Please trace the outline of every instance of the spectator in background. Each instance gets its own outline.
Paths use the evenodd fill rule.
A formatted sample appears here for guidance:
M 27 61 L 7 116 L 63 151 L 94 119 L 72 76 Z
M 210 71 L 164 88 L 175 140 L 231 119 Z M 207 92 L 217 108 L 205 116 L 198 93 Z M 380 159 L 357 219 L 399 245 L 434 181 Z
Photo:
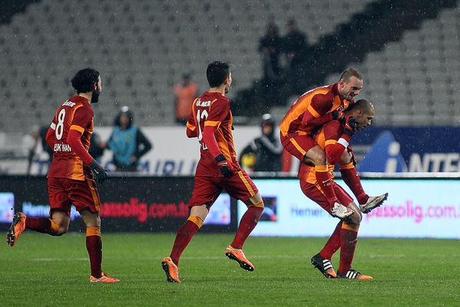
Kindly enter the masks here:
M 264 114 L 260 125 L 261 127 L 261 136 L 256 138 L 242 150 L 240 157 L 240 164 L 243 168 L 255 171 L 281 171 L 281 158 L 283 150 L 283 146 L 281 145 L 280 141 L 276 136 L 275 131 L 276 123 L 270 114 Z
M 282 40 L 279 34 L 279 30 L 277 26 L 273 20 L 268 23 L 266 32 L 264 36 L 260 39 L 258 51 L 261 53 L 262 57 L 263 67 L 264 79 L 268 81 L 271 80 L 278 80 L 281 74 L 280 59 L 282 43 Z
M 96 161 L 100 162 L 100 159 L 103 155 L 105 149 L 105 145 L 102 140 L 100 136 L 95 132 L 93 132 L 93 133 L 90 140 L 90 144 L 89 153 Z
M 297 24 L 294 18 L 290 18 L 287 23 L 287 34 L 283 37 L 282 42 L 282 52 L 286 55 L 286 59 L 288 64 L 288 81 L 293 87 L 295 93 L 299 87 L 297 84 L 300 81 L 302 81 L 300 68 L 302 63 L 307 59 L 305 59 L 309 48 L 308 42 L 305 34 L 298 29 Z
M 151 150 L 152 146 L 150 142 L 138 127 L 133 124 L 133 113 L 127 106 L 123 106 L 115 119 L 114 128 L 107 145 L 109 149 L 113 152 L 113 162 L 116 167 L 116 171 L 129 171 L 133 172 L 137 171 L 137 168 L 139 160 L 144 154 Z
M 176 111 L 176 122 L 180 123 L 185 125 L 191 114 L 191 106 L 194 100 L 198 97 L 199 91 L 198 85 L 191 80 L 191 75 L 187 73 L 183 75 L 182 83 L 177 84 L 174 88 L 175 101 Z

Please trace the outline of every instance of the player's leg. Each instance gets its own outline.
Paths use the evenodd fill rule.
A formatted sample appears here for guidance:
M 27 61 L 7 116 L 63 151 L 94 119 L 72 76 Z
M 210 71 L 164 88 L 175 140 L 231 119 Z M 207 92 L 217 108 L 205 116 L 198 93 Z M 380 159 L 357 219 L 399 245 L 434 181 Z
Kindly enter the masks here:
M 89 257 L 91 273 L 90 280 L 91 283 L 116 283 L 120 280 L 109 276 L 102 271 L 102 248 L 100 210 L 100 199 L 95 180 L 88 178 L 84 181 L 77 181 L 75 180 L 69 181 L 67 188 L 69 192 L 69 196 L 72 202 L 81 216 L 86 227 L 86 246 Z
M 317 144 L 308 151 L 306 156 L 310 158 L 315 163 L 315 167 L 314 167 L 317 184 L 319 185 L 324 194 L 327 198 L 329 202 L 331 207 L 337 202 L 337 197 L 335 194 L 333 186 L 334 182 L 333 178 L 329 171 L 328 165 L 327 165 L 324 151 Z
M 190 206 L 191 208 L 189 217 L 184 225 L 179 228 L 171 251 L 170 257 L 167 257 L 162 260 L 162 267 L 165 272 L 168 281 L 171 282 L 181 283 L 180 278 L 178 265 L 182 254 L 194 236 L 202 226 L 211 206 L 222 190 L 217 184 L 215 178 L 211 177 L 197 176 L 195 179 L 194 188 L 190 202 Z
M 327 278 L 336 278 L 337 275 L 334 269 L 331 261 L 332 257 L 335 253 L 340 247 L 340 236 L 342 221 L 340 221 L 332 234 L 320 252 L 315 255 L 311 258 L 311 264 L 316 268 Z M 329 202 L 327 198 L 317 185 L 311 184 L 302 180 L 301 184 L 301 188 L 304 194 L 309 198 L 318 204 L 326 211 L 331 215 L 331 208 Z
M 341 157 L 341 161 L 340 170 L 343 180 L 351 190 L 357 199 L 360 205 L 362 212 L 367 213 L 383 204 L 383 202 L 388 198 L 388 193 L 376 196 L 370 196 L 366 194 L 362 186 L 360 178 L 355 166 L 353 155 L 346 150 Z
M 245 242 L 250 234 L 256 226 L 264 210 L 264 204 L 261 196 L 253 182 L 246 172 L 243 170 L 239 170 L 235 175 L 226 181 L 225 188 L 231 196 L 244 202 L 248 208 L 241 220 L 233 241 L 227 248 L 225 252 L 226 256 L 233 260 L 237 261 L 243 269 L 250 271 L 255 269 L 254 265 L 247 259 L 242 249 Z
M 336 186 L 336 192 L 340 200 L 344 202 L 352 202 L 347 205 L 354 213 L 342 222 L 340 233 L 340 263 L 337 276 L 341 278 L 358 279 L 356 280 L 368 281 L 373 279 L 372 277 L 360 273 L 351 269 L 356 247 L 359 227 L 362 219 L 362 214 L 357 205 L 353 202 L 347 192 L 337 185 Z
M 70 219 L 68 218 L 70 215 L 71 204 L 65 184 L 65 179 L 48 178 L 48 190 L 50 206 L 50 214 L 51 218 L 43 218 L 29 217 L 21 212 L 16 213 L 7 234 L 7 242 L 10 246 L 14 246 L 24 231 L 31 230 L 56 236 L 61 235 L 67 231 Z
M 177 232 L 176 238 L 170 256 L 173 262 L 177 265 L 179 265 L 180 257 L 183 252 L 190 242 L 192 238 L 199 230 L 202 226 L 207 215 L 209 211 L 207 205 L 202 205 L 200 206 L 193 206 L 190 211 L 190 214 L 185 224 L 181 226 Z
M 90 263 L 91 272 L 90 281 L 92 283 L 115 283 L 119 282 L 119 279 L 111 277 L 106 274 L 102 271 L 102 250 L 101 227 L 101 222 L 100 218 L 99 213 L 92 212 L 88 209 L 84 209 L 86 210 L 79 211 L 86 226 L 86 246 L 89 257 Z
M 324 151 L 315 141 L 311 136 L 304 134 L 306 135 L 291 135 L 283 138 L 283 144 L 285 149 L 300 160 L 301 162 L 314 167 L 317 181 L 332 206 L 337 202 L 337 199 L 332 186 L 333 179 L 329 173 L 326 161 L 326 157 Z

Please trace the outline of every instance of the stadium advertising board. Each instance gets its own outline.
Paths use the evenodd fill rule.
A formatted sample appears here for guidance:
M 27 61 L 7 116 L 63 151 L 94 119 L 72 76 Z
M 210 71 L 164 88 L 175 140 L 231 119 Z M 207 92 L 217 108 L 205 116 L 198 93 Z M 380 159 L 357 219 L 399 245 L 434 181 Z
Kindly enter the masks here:
M 174 231 L 185 221 L 189 214 L 188 203 L 193 187 L 193 178 L 182 178 L 132 177 L 128 178 L 114 177 L 105 183 L 100 189 L 102 203 L 100 208 L 103 221 L 103 229 L 110 232 L 123 231 L 144 231 L 149 232 Z M 28 216 L 47 217 L 49 213 L 49 207 L 46 183 L 46 177 L 31 177 L 15 176 L 13 177 L 0 177 L 0 219 L 0 229 L 6 229 L 12 218 L 12 209 L 25 212 Z M 204 231 L 210 231 L 217 232 L 234 230 L 236 226 L 236 207 L 230 205 L 231 200 L 228 194 L 223 193 L 216 201 L 205 222 Z M 74 222 L 71 226 L 71 230 L 81 230 L 82 224 L 78 213 L 72 206 L 71 218 Z
M 359 163 L 359 170 L 362 172 L 383 172 L 387 173 L 406 172 L 460 172 L 460 143 L 452 141 L 457 139 L 460 132 L 460 127 L 395 127 L 391 128 L 377 127 L 373 127 L 357 134 L 352 141 L 352 145 L 357 145 L 364 149 L 365 155 L 364 159 Z
M 383 206 L 364 216 L 360 229 L 360 237 L 366 237 L 443 238 L 460 239 L 460 199 L 456 196 L 460 188 L 460 181 L 456 180 L 439 179 L 369 179 L 362 182 L 368 194 L 375 195 L 389 191 L 389 198 Z M 255 181 L 261 192 L 267 206 L 262 219 L 252 234 L 258 236 L 330 236 L 338 220 L 330 216 L 315 203 L 308 199 L 300 189 L 298 180 L 290 179 L 281 179 L 275 180 L 261 179 Z M 238 216 L 242 216 L 246 209 L 244 204 L 238 203 Z M 346 186 L 339 180 L 339 184 Z

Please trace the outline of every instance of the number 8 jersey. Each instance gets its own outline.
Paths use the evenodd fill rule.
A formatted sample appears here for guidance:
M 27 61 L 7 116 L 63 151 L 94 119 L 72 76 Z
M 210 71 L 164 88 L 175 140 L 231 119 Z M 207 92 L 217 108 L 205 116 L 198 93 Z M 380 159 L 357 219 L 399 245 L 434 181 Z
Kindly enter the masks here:
M 187 124 L 188 135 L 197 137 L 200 143 L 201 158 L 197 166 L 196 176 L 211 176 L 220 177 L 221 175 L 214 158 L 210 153 L 203 141 L 203 131 L 205 126 L 212 126 L 216 127 L 215 137 L 219 148 L 226 160 L 238 165 L 233 136 L 233 119 L 230 107 L 230 100 L 226 97 L 219 93 L 213 92 L 205 92 L 202 96 L 195 100 L 192 106 L 192 114 Z
M 82 159 L 73 151 L 68 141 L 69 130 L 75 130 L 81 133 L 81 142 L 87 152 L 90 146 L 90 141 L 94 128 L 94 112 L 92 106 L 86 98 L 79 96 L 74 96 L 66 101 L 57 109 L 47 135 L 47 141 L 53 151 L 53 159 L 48 173 L 48 177 L 65 178 L 76 180 L 85 180 L 86 176 L 89 175 L 89 170 L 84 170 Z

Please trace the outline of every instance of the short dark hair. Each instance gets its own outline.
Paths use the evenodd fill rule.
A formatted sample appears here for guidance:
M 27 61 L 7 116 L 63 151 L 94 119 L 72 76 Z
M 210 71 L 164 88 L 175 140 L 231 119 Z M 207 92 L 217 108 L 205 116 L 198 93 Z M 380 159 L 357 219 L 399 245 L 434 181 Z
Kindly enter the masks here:
M 207 79 L 210 87 L 217 87 L 223 84 L 228 76 L 229 76 L 230 70 L 229 64 L 219 61 L 214 61 L 208 65 L 206 73 Z
M 365 99 L 360 99 L 350 105 L 346 111 L 351 111 L 356 109 L 364 112 L 369 113 L 372 111 L 375 112 L 375 109 L 372 103 L 369 101 Z
M 350 78 L 354 76 L 355 77 L 360 80 L 362 80 L 363 79 L 361 73 L 355 69 L 350 67 L 351 68 L 348 68 L 344 71 L 342 73 L 339 80 L 342 81 L 349 81 Z
M 91 68 L 86 68 L 77 72 L 73 78 L 71 79 L 71 83 L 73 87 L 77 92 L 78 93 L 82 93 L 91 92 L 93 89 L 94 84 L 97 83 L 100 75 L 99 72 Z

